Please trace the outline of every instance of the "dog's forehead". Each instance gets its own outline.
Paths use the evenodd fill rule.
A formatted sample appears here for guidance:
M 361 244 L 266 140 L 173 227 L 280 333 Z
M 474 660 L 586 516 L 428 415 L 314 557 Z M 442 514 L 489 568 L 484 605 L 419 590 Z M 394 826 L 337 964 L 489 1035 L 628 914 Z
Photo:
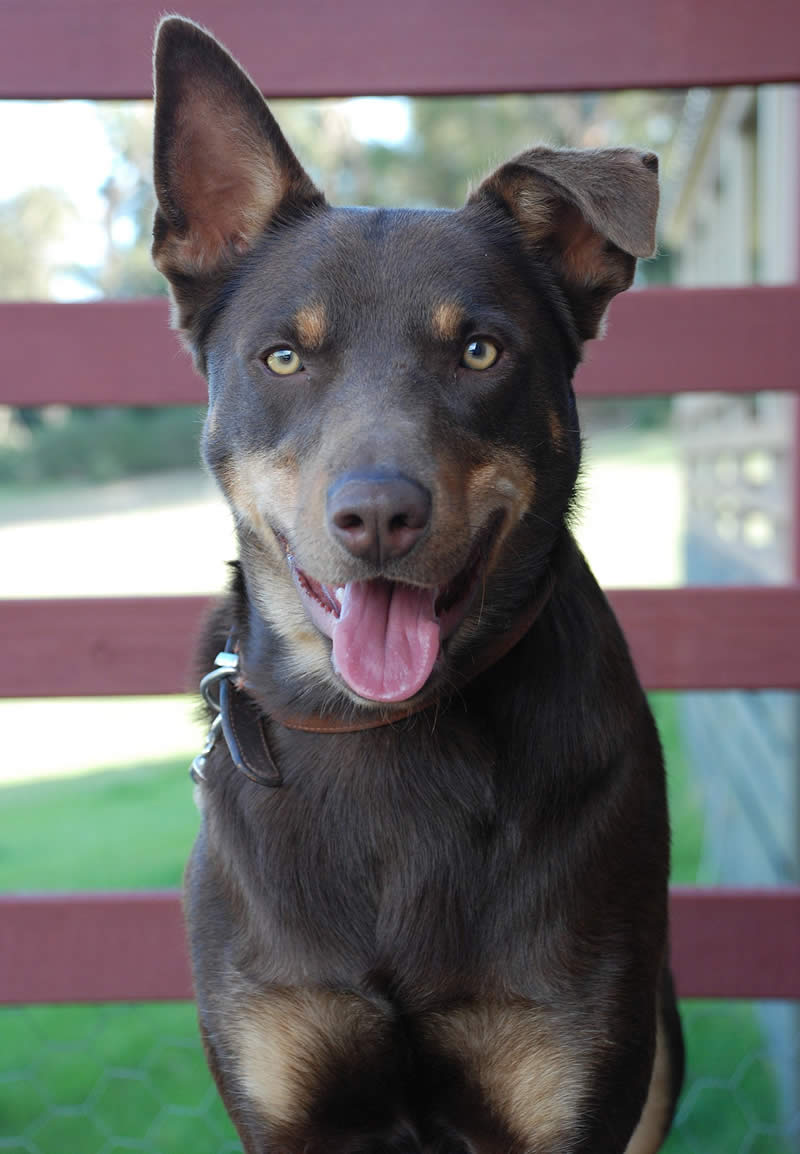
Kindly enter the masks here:
M 252 256 L 236 309 L 266 309 L 293 315 L 323 306 L 329 319 L 345 322 L 374 308 L 397 317 L 424 319 L 444 334 L 459 308 L 467 315 L 472 309 L 491 306 L 514 271 L 514 235 L 485 228 L 470 210 L 431 210 L 327 208 L 305 220 L 270 234 Z

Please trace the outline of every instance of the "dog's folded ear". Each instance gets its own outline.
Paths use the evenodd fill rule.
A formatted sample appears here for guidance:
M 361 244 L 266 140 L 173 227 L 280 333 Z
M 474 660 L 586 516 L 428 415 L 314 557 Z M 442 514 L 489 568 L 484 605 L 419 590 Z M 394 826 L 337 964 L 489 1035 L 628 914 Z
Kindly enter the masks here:
M 658 161 L 656 155 L 631 149 L 575 150 L 538 147 L 520 155 L 488 176 L 470 197 L 468 203 L 494 202 L 512 214 L 533 251 L 552 265 L 567 296 L 581 339 L 596 337 L 610 298 L 629 287 L 634 277 L 636 258 L 653 256 L 655 248 L 655 227 L 658 204 Z
M 324 197 L 314 186 L 289 147 L 257 87 L 215 38 L 189 20 L 170 16 L 162 21 L 157 32 L 154 63 L 155 103 L 154 180 L 157 201 L 153 247 L 153 261 L 171 283 L 178 308 L 178 326 L 185 328 L 190 323 L 192 284 L 228 270 L 248 249 L 280 211 L 285 216 L 324 203 Z

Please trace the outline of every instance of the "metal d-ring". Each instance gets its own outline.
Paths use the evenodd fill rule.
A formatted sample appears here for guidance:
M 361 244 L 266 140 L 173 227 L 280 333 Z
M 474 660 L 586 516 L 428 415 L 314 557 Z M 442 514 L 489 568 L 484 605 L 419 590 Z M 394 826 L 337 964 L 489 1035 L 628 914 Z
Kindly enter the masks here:
M 257 753 L 265 757 L 272 771 L 268 773 L 261 772 L 247 756 L 247 751 L 242 744 L 242 734 L 237 733 L 233 720 L 233 711 L 236 689 L 234 678 L 238 676 L 240 671 L 238 654 L 233 651 L 233 639 L 229 638 L 226 649 L 216 655 L 214 668 L 202 678 L 200 685 L 201 693 L 213 716 L 203 749 L 194 759 L 189 770 L 192 780 L 198 783 L 206 780 L 205 773 L 208 757 L 214 748 L 221 732 L 226 742 L 234 767 L 256 784 L 271 788 L 281 786 L 283 781 L 261 726 L 261 720 L 257 721 L 260 744 Z
M 208 731 L 203 749 L 193 760 L 189 769 L 190 776 L 194 782 L 204 781 L 208 755 L 213 751 L 222 728 L 222 720 L 218 695 L 214 693 L 214 689 L 220 682 L 233 676 L 238 672 L 239 662 L 238 654 L 226 650 L 218 653 L 215 659 L 215 667 L 201 679 L 200 688 L 203 698 L 214 716 Z
M 190 776 L 195 783 L 206 780 L 205 771 L 207 764 L 207 758 L 214 748 L 222 726 L 222 719 L 219 712 L 214 718 L 207 733 L 205 743 L 202 750 L 193 760 L 189 769 Z
M 212 692 L 215 686 L 222 680 L 233 676 L 238 670 L 239 661 L 238 654 L 224 651 L 217 654 L 215 661 L 215 667 L 201 679 L 200 686 L 201 693 L 208 706 L 218 715 L 220 708 L 218 696 L 214 696 Z

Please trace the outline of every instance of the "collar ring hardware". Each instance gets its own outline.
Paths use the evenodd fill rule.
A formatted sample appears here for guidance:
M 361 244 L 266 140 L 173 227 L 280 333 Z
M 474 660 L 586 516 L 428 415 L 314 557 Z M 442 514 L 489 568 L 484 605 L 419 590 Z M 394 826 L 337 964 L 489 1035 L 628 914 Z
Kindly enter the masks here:
M 223 680 L 230 678 L 238 673 L 239 665 L 239 655 L 226 650 L 218 653 L 215 659 L 215 668 L 205 675 L 200 682 L 200 689 L 204 700 L 214 715 L 201 751 L 193 760 L 189 768 L 189 775 L 195 783 L 206 782 L 205 772 L 208 757 L 214 748 L 222 729 L 222 718 L 218 687 Z
M 233 638 L 229 637 L 225 650 L 217 654 L 213 669 L 201 679 L 200 688 L 203 698 L 214 716 L 202 751 L 192 762 L 189 772 L 194 783 L 206 781 L 207 760 L 221 733 L 225 740 L 234 767 L 255 784 L 271 788 L 280 787 L 283 782 L 264 733 L 261 718 L 248 698 L 238 692 L 240 665 L 238 653 L 233 650 Z M 264 759 L 272 772 L 263 772 L 258 765 Z

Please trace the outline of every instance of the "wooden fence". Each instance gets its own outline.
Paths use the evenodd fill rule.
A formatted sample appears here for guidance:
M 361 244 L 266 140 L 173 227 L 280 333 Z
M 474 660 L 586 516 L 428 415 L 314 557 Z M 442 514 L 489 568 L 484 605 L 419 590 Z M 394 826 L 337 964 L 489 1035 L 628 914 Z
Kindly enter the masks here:
M 548 91 L 800 81 L 800 10 L 796 0 L 668 0 L 553 3 L 549 0 L 440 0 L 391 4 L 370 0 L 217 3 L 187 0 L 184 13 L 211 27 L 248 65 L 268 96 L 300 96 Z M 595 347 L 577 379 L 579 393 L 596 396 L 640 396 L 694 390 L 798 390 L 797 350 L 800 286 L 714 290 L 647 290 L 614 303 L 613 340 Z M 11 1003 L 133 1000 L 190 997 L 177 894 L 7 896 L 0 901 L 0 1001 Z M 163 300 L 80 304 L 0 304 L 0 404 L 143 405 L 198 402 L 203 392 L 168 328 Z M 203 603 L 194 598 L 128 598 L 67 601 L 10 601 L 0 604 L 0 695 L 11 696 L 172 693 L 186 688 L 189 646 Z M 616 591 L 611 595 L 649 688 L 800 688 L 800 585 L 785 587 Z M 149 96 L 152 32 L 163 7 L 148 0 L 72 0 L 56 5 L 40 0 L 0 0 L 0 98 L 141 98 Z M 679 988 L 682 995 L 800 998 L 800 888 L 762 891 L 684 890 L 673 894 L 674 944 Z M 797 526 L 800 470 L 795 469 L 794 520 Z

